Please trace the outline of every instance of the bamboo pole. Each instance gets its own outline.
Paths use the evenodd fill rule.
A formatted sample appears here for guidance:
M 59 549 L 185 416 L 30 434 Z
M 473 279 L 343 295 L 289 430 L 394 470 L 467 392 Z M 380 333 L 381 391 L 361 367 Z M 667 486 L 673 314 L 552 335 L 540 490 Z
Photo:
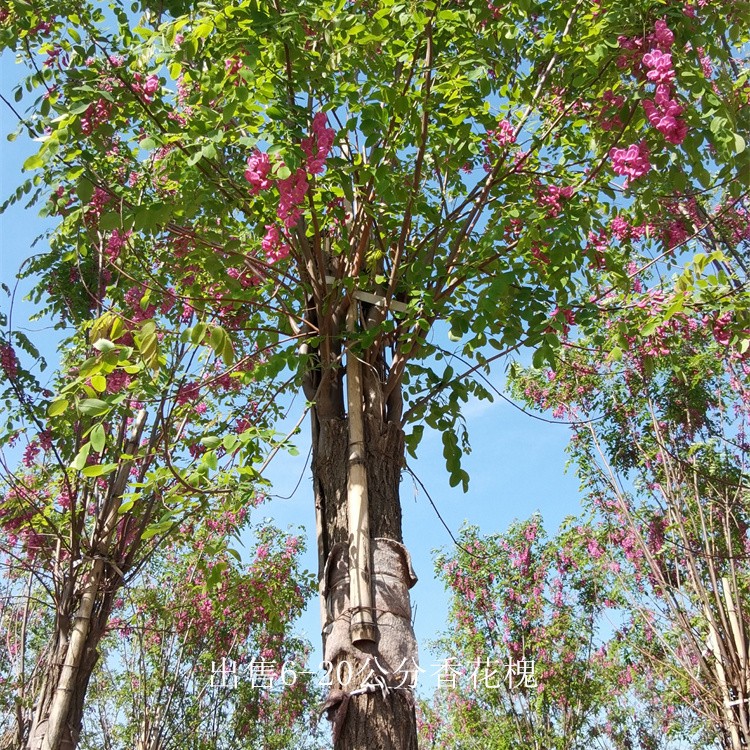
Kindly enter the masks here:
M 738 656 L 740 672 L 736 687 L 738 694 L 738 713 L 743 732 L 746 738 L 750 733 L 750 728 L 748 724 L 748 698 L 750 698 L 750 679 L 748 675 L 747 648 L 741 623 L 729 580 L 726 576 L 721 578 L 725 606 L 727 611 Z
M 742 746 L 739 734 L 739 731 L 732 707 L 731 698 L 725 672 L 720 641 L 713 621 L 707 611 L 707 620 L 709 631 L 708 645 L 712 652 L 715 658 L 716 673 L 722 699 L 723 706 L 722 707 L 726 724 L 725 728 L 731 738 L 732 750 L 742 750 Z
M 371 560 L 368 499 L 363 410 L 363 394 L 361 364 L 358 357 L 351 351 L 351 336 L 347 348 L 346 364 L 349 441 L 347 496 L 349 550 L 349 600 L 351 615 L 350 632 L 353 645 L 362 641 L 376 642 L 377 630 L 373 617 L 373 608 L 371 578 Z M 347 314 L 347 331 L 351 334 L 357 330 L 358 303 L 352 297 Z

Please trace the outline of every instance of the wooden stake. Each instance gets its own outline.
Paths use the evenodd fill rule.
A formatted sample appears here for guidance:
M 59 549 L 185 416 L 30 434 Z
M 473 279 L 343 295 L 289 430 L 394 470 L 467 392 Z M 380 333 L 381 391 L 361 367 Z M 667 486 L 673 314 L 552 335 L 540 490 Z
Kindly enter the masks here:
M 377 630 L 373 616 L 373 603 L 371 579 L 371 559 L 365 441 L 364 434 L 362 378 L 360 361 L 352 351 L 349 343 L 346 360 L 349 445 L 347 494 L 349 559 L 349 600 L 351 615 L 350 633 L 353 644 L 363 641 L 376 642 Z M 357 330 L 358 303 L 352 297 L 347 314 L 347 331 L 351 334 Z

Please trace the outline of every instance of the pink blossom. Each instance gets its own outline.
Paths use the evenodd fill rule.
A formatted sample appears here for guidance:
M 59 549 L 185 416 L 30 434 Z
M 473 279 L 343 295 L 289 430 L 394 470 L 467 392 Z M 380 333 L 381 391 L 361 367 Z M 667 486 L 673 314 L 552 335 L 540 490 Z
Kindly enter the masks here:
M 488 135 L 492 133 L 492 139 L 501 147 L 507 146 L 515 143 L 516 139 L 514 128 L 508 120 L 502 120 L 499 125 L 498 128 L 493 131 L 488 131 Z
M 2 344 L 0 347 L 0 367 L 8 380 L 10 380 L 16 377 L 18 366 L 18 361 L 14 350 L 12 346 L 8 344 Z
M 697 50 L 700 56 L 700 62 L 703 73 L 706 79 L 710 79 L 713 74 L 713 65 L 710 57 L 704 53 L 703 48 L 699 47 Z
M 684 121 L 678 119 L 684 110 L 676 100 L 672 99 L 670 88 L 665 84 L 660 84 L 656 90 L 654 101 L 648 100 L 643 100 L 643 106 L 650 123 L 663 134 L 666 140 L 676 145 L 682 144 L 688 129 Z
M 40 451 L 40 444 L 36 441 L 31 441 L 24 450 L 22 461 L 27 468 L 31 468 L 34 464 L 36 458 Z
M 674 34 L 668 27 L 664 18 L 656 21 L 653 35 L 653 39 L 660 48 L 664 50 L 668 50 L 672 47 L 674 40 Z
M 318 111 L 313 120 L 312 127 L 312 134 L 302 140 L 301 147 L 307 157 L 306 167 L 308 172 L 313 175 L 319 174 L 323 172 L 326 160 L 335 139 L 335 131 L 328 126 L 326 114 Z
M 624 149 L 620 148 L 612 148 L 609 153 L 611 159 L 614 172 L 618 175 L 626 175 L 625 187 L 632 180 L 637 179 L 645 174 L 650 170 L 651 166 L 649 159 L 650 154 L 644 140 L 639 143 L 631 145 Z
M 668 249 L 674 248 L 684 243 L 690 236 L 690 234 L 685 227 L 683 221 L 678 220 L 670 222 L 667 228 L 667 233 L 666 242 Z
M 712 330 L 714 337 L 718 344 L 725 347 L 729 346 L 731 342 L 732 334 L 730 327 L 732 321 L 732 317 L 731 313 L 724 313 L 716 319 L 712 327 Z
M 149 304 L 143 305 L 143 298 L 146 290 L 139 285 L 135 285 L 126 292 L 123 298 L 124 302 L 130 307 L 131 311 L 130 317 L 132 321 L 137 322 L 153 318 L 157 310 L 157 306 L 153 304 Z
M 132 381 L 130 375 L 123 370 L 117 369 L 110 373 L 107 377 L 107 384 L 106 391 L 109 393 L 117 393 L 128 387 Z
M 599 116 L 599 124 L 604 131 L 608 131 L 622 127 L 622 121 L 619 116 L 619 112 L 626 101 L 623 95 L 616 95 L 611 89 L 604 92 L 602 97 L 605 103 Z
M 611 230 L 614 237 L 621 241 L 628 239 L 630 235 L 630 230 L 631 228 L 628 222 L 621 216 L 616 216 L 611 223 Z
M 266 234 L 261 242 L 261 247 L 264 252 L 269 263 L 274 263 L 288 256 L 289 252 L 289 247 L 286 243 L 282 243 L 279 228 L 274 225 L 266 225 Z
M 105 254 L 111 263 L 117 260 L 123 247 L 127 244 L 127 241 L 132 232 L 129 230 L 125 232 L 115 229 L 109 237 L 105 247 Z
M 506 120 L 501 121 L 496 129 L 488 129 L 484 141 L 483 148 L 488 160 L 484 165 L 484 169 L 489 172 L 492 168 L 491 164 L 494 159 L 494 152 L 496 148 L 503 150 L 517 140 L 515 134 L 512 124 Z
M 562 210 L 563 201 L 567 201 L 573 194 L 573 186 L 565 186 L 561 188 L 554 185 L 549 185 L 545 187 L 545 192 L 539 196 L 539 201 L 541 205 L 549 206 L 548 215 L 552 218 L 557 217 Z
M 251 184 L 251 195 L 255 195 L 262 190 L 268 189 L 271 185 L 271 181 L 268 177 L 271 167 L 270 161 L 268 155 L 256 149 L 251 156 L 247 159 L 247 168 L 244 173 L 244 177 Z
M 603 555 L 603 551 L 599 544 L 597 540 L 591 538 L 588 542 L 587 549 L 590 556 L 594 559 L 599 559 Z
M 159 88 L 159 80 L 157 75 L 153 74 L 147 78 L 143 87 L 144 93 L 149 96 L 153 96 Z
M 643 56 L 643 63 L 649 69 L 646 76 L 649 81 L 659 84 L 665 84 L 674 82 L 675 73 L 672 67 L 672 59 L 671 54 L 665 53 L 658 50 L 653 50 Z
M 91 104 L 86 110 L 81 117 L 81 131 L 86 135 L 91 134 L 97 127 L 110 118 L 112 103 L 102 97 L 96 102 Z
M 298 207 L 303 201 L 308 189 L 307 177 L 305 172 L 302 168 L 298 168 L 292 175 L 278 182 L 280 196 L 277 211 L 278 218 L 282 220 L 286 228 L 291 228 L 295 226 L 301 215 L 301 211 Z
M 225 60 L 225 69 L 229 77 L 233 77 L 237 75 L 240 70 L 243 66 L 243 63 L 241 59 L 235 56 Z

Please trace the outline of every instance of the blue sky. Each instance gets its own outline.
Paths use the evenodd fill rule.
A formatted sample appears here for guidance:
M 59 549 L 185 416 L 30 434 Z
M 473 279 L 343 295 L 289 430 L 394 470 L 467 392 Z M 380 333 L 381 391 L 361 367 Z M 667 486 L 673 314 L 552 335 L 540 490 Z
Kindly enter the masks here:
M 578 482 L 573 474 L 563 474 L 568 427 L 537 421 L 498 399 L 493 403 L 470 401 L 464 412 L 474 451 L 464 459 L 471 481 L 468 493 L 449 487 L 443 464 L 441 436 L 427 431 L 420 447 L 420 459 L 410 464 L 425 486 L 454 535 L 465 521 L 478 526 L 486 533 L 503 531 L 514 518 L 525 518 L 539 510 L 549 532 L 553 532 L 563 518 L 579 510 Z M 451 547 L 452 541 L 421 489 L 405 474 L 402 481 L 402 495 L 404 538 L 420 581 L 412 591 L 416 630 L 425 685 L 434 684 L 430 677 L 439 659 L 426 646 L 445 626 L 449 598 L 433 574 L 433 549 Z M 308 546 L 304 564 L 311 570 L 316 570 L 315 527 L 310 467 L 305 465 L 309 444 L 309 426 L 306 421 L 299 440 L 299 457 L 278 456 L 268 472 L 274 486 L 270 494 L 284 497 L 292 494 L 301 476 L 299 486 L 291 499 L 273 498 L 258 510 L 281 527 L 303 525 L 307 532 Z M 13 288 L 17 268 L 32 251 L 31 246 L 44 227 L 35 207 L 25 211 L 22 205 L 14 205 L 0 219 L 0 280 Z M 21 165 L 35 146 L 23 137 L 10 144 L 5 137 L 16 128 L 15 116 L 0 102 L 0 164 L 0 202 L 4 201 L 22 181 Z M 14 312 L 15 327 L 25 329 L 52 364 L 55 360 L 56 337 L 43 323 L 27 324 L 26 319 L 32 308 L 20 302 L 20 294 Z M 313 600 L 299 624 L 317 650 L 313 658 L 320 661 L 319 604 Z M 18 79 L 18 69 L 7 54 L 0 57 L 0 94 L 13 102 L 13 87 Z M 1 298 L 0 305 L 6 311 L 8 298 Z M 292 410 L 292 425 L 299 415 Z M 494 382 L 499 386 L 502 382 L 499 375 Z M 300 410 L 304 400 L 296 399 Z M 19 289 L 24 294 L 29 283 Z

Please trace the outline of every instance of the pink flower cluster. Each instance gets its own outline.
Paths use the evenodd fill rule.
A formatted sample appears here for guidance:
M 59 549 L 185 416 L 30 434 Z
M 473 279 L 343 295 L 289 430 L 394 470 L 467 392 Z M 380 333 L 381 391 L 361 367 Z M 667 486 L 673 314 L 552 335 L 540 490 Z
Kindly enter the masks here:
M 487 130 L 484 142 L 483 148 L 488 161 L 484 166 L 485 171 L 490 171 L 493 158 L 493 152 L 497 147 L 501 150 L 516 142 L 516 137 L 513 127 L 509 121 L 504 120 L 499 123 L 497 128 Z
M 127 290 L 122 299 L 130 309 L 130 317 L 133 322 L 139 322 L 153 318 L 157 310 L 157 306 L 153 304 L 147 304 L 144 309 L 142 302 L 146 289 L 140 285 L 136 285 Z
M 647 70 L 646 79 L 656 85 L 654 100 L 644 100 L 643 105 L 650 123 L 663 134 L 667 141 L 675 145 L 681 144 L 687 133 L 687 126 L 680 118 L 684 110 L 674 97 L 672 87 L 675 77 L 670 50 L 674 40 L 674 36 L 663 19 L 656 22 L 654 32 L 649 39 L 656 47 L 644 55 L 642 61 Z
M 302 140 L 301 147 L 307 158 L 306 166 L 309 173 L 313 175 L 322 173 L 329 153 L 335 138 L 335 131 L 329 127 L 325 113 L 318 111 L 313 120 L 311 134 Z
M 132 381 L 132 379 L 128 373 L 120 369 L 116 369 L 107 376 L 107 385 L 106 389 L 107 393 L 113 394 L 118 393 L 128 387 Z
M 244 173 L 245 179 L 250 183 L 251 187 L 250 194 L 254 195 L 271 187 L 271 181 L 269 177 L 271 166 L 268 155 L 256 149 L 253 153 L 247 160 L 247 168 Z
M 611 159 L 614 172 L 618 175 L 626 175 L 626 180 L 624 185 L 626 188 L 629 182 L 642 176 L 650 170 L 651 166 L 649 159 L 650 154 L 647 146 L 643 140 L 638 145 L 633 144 L 626 148 L 612 148 L 609 153 Z
M 559 215 L 562 210 L 562 205 L 563 201 L 568 200 L 573 194 L 573 186 L 566 186 L 561 188 L 554 185 L 546 185 L 542 193 L 538 195 L 540 204 L 548 207 L 548 215 L 553 218 Z
M 624 241 L 630 237 L 630 225 L 626 219 L 618 215 L 613 218 L 610 226 L 612 234 L 617 240 Z
M 134 81 L 133 88 L 138 95 L 139 93 L 147 104 L 153 101 L 154 95 L 159 90 L 159 80 L 157 75 L 151 74 L 144 79 L 141 73 L 136 72 L 134 75 Z
M 8 344 L 2 344 L 0 347 L 0 367 L 8 380 L 12 380 L 16 377 L 18 368 L 18 361 L 14 350 L 12 346 Z
M 269 263 L 274 263 L 289 256 L 289 247 L 287 243 L 282 242 L 279 228 L 275 225 L 266 225 L 266 233 L 261 243 L 261 247 Z
M 36 441 L 30 441 L 25 449 L 22 460 L 24 467 L 30 468 L 33 466 L 37 457 L 40 452 L 40 444 Z
M 287 177 L 277 180 L 276 185 L 279 192 L 279 202 L 277 208 L 277 217 L 282 221 L 285 228 L 290 229 L 296 225 L 302 214 L 301 206 L 309 189 L 308 174 L 315 175 L 323 172 L 326 160 L 334 142 L 335 131 L 327 125 L 327 116 L 322 112 L 318 112 L 313 119 L 311 134 L 302 140 L 301 147 L 307 157 L 305 168 L 300 167 Z M 271 164 L 268 155 L 256 149 L 248 159 L 244 176 L 251 186 L 251 196 L 272 187 Z M 275 262 L 289 255 L 289 246 L 282 241 L 281 234 L 278 227 L 274 225 L 265 225 L 266 233 L 261 243 L 261 247 L 269 262 Z
M 300 205 L 303 201 L 308 189 L 307 176 L 304 169 L 298 168 L 294 173 L 278 182 L 279 196 L 279 204 L 277 210 L 277 217 L 283 221 L 286 228 L 290 229 L 296 225 L 301 215 Z
M 81 118 L 81 129 L 84 135 L 89 135 L 100 125 L 108 120 L 110 116 L 112 107 L 112 103 L 102 97 L 96 102 L 91 104 L 86 110 Z
M 668 27 L 666 21 L 663 19 L 658 19 L 655 24 L 654 31 L 651 38 L 655 45 L 665 50 L 670 49 L 674 42 L 674 34 Z
M 672 58 L 671 54 L 655 49 L 643 56 L 643 62 L 648 70 L 646 77 L 648 81 L 658 84 L 670 84 L 674 81 L 675 75 L 672 65 Z
M 240 70 L 245 66 L 242 61 L 238 56 L 234 56 L 225 60 L 225 68 L 228 78 L 230 78 L 235 86 L 239 85 L 241 79 L 239 75 Z
M 676 100 L 671 98 L 671 88 L 666 84 L 658 84 L 654 100 L 643 100 L 643 106 L 650 123 L 663 134 L 666 140 L 675 145 L 680 145 L 687 134 L 688 129 L 686 123 L 679 118 L 683 110 Z
M 621 128 L 623 124 L 619 114 L 625 102 L 624 95 L 615 94 L 611 89 L 604 92 L 602 97 L 605 103 L 599 117 L 599 123 L 602 130 L 607 131 Z
M 670 144 L 679 145 L 684 141 L 688 131 L 687 125 L 681 118 L 684 109 L 673 96 L 673 85 L 675 78 L 671 50 L 674 40 L 674 35 L 663 18 L 655 23 L 654 31 L 645 39 L 621 37 L 617 40 L 623 49 L 631 52 L 630 56 L 623 56 L 617 61 L 620 67 L 638 64 L 638 56 L 645 46 L 648 50 L 640 58 L 639 74 L 645 69 L 646 82 L 655 84 L 656 88 L 653 100 L 644 98 L 643 104 L 649 123 L 661 133 Z M 643 175 L 650 169 L 649 154 L 646 145 L 642 142 L 624 149 L 613 148 L 610 153 L 615 173 L 628 176 L 625 185 L 632 180 Z M 611 129 L 611 125 L 603 129 Z
M 129 230 L 125 232 L 115 229 L 110 236 L 107 241 L 104 252 L 110 262 L 113 262 L 117 260 L 123 247 L 127 245 L 128 238 L 133 233 Z

